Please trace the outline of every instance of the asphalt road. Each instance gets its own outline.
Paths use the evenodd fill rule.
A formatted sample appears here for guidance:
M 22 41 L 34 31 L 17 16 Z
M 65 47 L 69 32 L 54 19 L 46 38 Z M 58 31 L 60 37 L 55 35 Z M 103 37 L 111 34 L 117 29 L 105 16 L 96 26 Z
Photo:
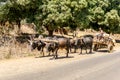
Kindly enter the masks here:
M 84 60 L 80 60 L 79 62 L 79 60 L 74 62 L 65 64 L 63 65 L 50 70 L 44 71 L 38 71 L 40 70 L 30 73 L 24 73 L 21 75 L 16 75 L 11 77 L 9 76 L 3 79 L 4 80 L 120 80 L 120 52 L 116 52 L 114 53 L 113 53 L 106 55 L 93 58 Z M 48 66 L 50 65 L 45 65 Z M 0 80 L 2 80 L 1 78 Z

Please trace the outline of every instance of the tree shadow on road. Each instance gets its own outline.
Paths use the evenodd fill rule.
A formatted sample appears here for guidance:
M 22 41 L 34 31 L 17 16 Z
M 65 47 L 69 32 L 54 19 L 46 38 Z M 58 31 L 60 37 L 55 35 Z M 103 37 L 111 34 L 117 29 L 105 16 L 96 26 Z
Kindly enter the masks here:
M 110 52 L 107 51 L 109 50 L 105 49 L 102 49 L 104 50 L 99 50 L 96 52 L 102 53 L 113 53 L 115 51 L 117 50 L 114 50 Z
M 106 49 L 102 50 L 98 50 L 97 52 L 109 53 L 108 52 L 108 50 L 104 50 Z
M 41 58 L 50 57 L 54 55 L 48 55 L 46 56 L 37 56 L 34 58 Z
M 65 59 L 74 58 L 74 56 L 65 57 L 65 56 L 60 57 L 59 55 L 59 57 L 55 59 L 54 57 L 53 59 L 53 57 L 48 60 L 54 60 L 61 59 Z

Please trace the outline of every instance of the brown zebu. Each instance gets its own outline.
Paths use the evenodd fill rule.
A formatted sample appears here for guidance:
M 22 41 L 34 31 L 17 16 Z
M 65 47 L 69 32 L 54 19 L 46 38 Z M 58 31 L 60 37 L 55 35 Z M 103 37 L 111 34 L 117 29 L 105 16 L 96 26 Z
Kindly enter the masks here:
M 50 43 L 47 47 L 46 49 L 49 51 L 52 51 L 53 53 L 53 55 L 55 59 L 58 58 L 58 50 L 61 49 L 66 49 L 66 53 L 67 51 L 66 56 L 67 58 L 68 56 L 68 55 L 70 47 L 70 40 L 66 38 L 59 38 L 55 41 L 50 42 Z

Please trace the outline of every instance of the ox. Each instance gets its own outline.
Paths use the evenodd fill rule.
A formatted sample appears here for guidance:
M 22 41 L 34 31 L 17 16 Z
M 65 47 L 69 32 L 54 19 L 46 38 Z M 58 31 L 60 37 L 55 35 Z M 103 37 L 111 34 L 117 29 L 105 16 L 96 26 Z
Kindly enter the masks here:
M 68 55 L 70 47 L 70 40 L 66 38 L 59 38 L 58 37 L 57 42 L 52 42 L 48 45 L 46 49 L 48 50 L 46 51 L 52 51 L 54 55 L 55 60 L 57 57 L 58 59 L 58 50 L 60 49 L 64 49 L 62 48 L 66 49 L 66 53 L 67 51 L 66 56 L 67 58 L 68 56 Z
M 90 53 L 92 53 L 92 49 L 93 41 L 93 37 L 88 35 L 89 36 L 86 35 L 81 38 L 76 39 L 75 42 L 75 52 L 78 47 L 81 49 L 80 55 L 81 53 L 82 55 L 82 50 L 85 46 L 86 54 L 87 52 L 88 47 L 90 49 L 89 52 Z
M 38 51 L 41 51 L 41 54 L 42 52 L 44 57 L 44 51 L 43 51 L 46 44 L 42 41 L 40 40 L 29 40 L 31 52 L 32 50 L 37 48 Z

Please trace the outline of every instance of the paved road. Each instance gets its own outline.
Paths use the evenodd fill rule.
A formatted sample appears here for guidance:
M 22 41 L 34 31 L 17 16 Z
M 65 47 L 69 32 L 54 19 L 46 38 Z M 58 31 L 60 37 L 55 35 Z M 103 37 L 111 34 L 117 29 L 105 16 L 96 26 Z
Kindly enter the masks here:
M 90 59 L 82 60 L 78 61 L 80 60 L 71 63 L 65 64 L 63 65 L 50 70 L 44 71 L 42 71 L 42 72 L 38 70 L 38 71 L 30 73 L 23 73 L 22 75 L 18 75 L 11 77 L 9 77 L 9 76 L 3 79 L 4 80 L 120 80 L 120 52 L 115 52 L 117 53 L 114 53 L 102 56 L 97 57 Z M 48 66 L 50 65 L 45 65 Z M 1 78 L 0 80 L 2 80 Z

